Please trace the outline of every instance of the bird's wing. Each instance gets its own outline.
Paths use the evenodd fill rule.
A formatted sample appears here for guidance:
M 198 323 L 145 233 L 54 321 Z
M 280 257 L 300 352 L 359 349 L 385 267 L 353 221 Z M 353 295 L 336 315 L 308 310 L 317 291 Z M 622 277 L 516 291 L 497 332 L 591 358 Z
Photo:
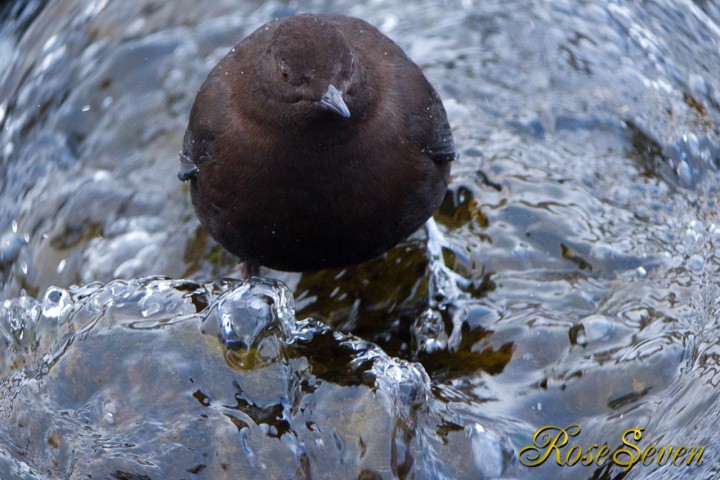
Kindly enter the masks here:
M 177 176 L 183 181 L 191 180 L 196 177 L 203 164 L 213 160 L 215 151 L 215 138 L 223 127 L 221 117 L 207 110 L 203 105 L 217 105 L 223 101 L 228 102 L 227 94 L 220 83 L 211 75 L 202 86 L 191 111 L 188 125 L 183 142 L 183 148 L 180 154 L 180 167 Z
M 420 109 L 410 115 L 410 135 L 412 139 L 428 157 L 437 162 L 446 162 L 455 160 L 459 156 L 456 152 L 452 132 L 441 99 L 428 82 L 423 88 L 427 94 L 422 96 L 426 99 Z

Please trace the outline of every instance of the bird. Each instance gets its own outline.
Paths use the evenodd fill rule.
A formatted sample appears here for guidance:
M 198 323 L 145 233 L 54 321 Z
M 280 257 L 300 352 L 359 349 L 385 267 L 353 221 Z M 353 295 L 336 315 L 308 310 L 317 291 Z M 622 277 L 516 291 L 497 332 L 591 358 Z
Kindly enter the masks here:
M 257 275 L 261 266 L 282 271 L 304 272 L 352 266 L 382 255 L 422 226 L 439 206 L 447 190 L 452 162 L 458 157 L 443 102 L 420 69 L 397 44 L 363 19 L 334 14 L 301 14 L 266 23 L 241 41 L 215 66 L 201 86 L 192 106 L 180 156 L 179 180 L 189 182 L 192 203 L 201 224 L 220 245 L 239 258 L 244 275 Z

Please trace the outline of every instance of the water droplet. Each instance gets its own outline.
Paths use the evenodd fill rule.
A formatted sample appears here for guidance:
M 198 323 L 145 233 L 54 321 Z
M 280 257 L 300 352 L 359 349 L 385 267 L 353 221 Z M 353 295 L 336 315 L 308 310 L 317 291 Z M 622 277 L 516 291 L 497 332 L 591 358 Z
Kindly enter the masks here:
M 443 350 L 447 348 L 448 338 L 442 318 L 439 311 L 427 308 L 415 321 L 412 328 L 412 333 L 419 352 L 431 353 L 437 351 Z
M 107 424 L 113 425 L 115 422 L 114 416 L 117 409 L 115 403 L 111 400 L 109 400 L 104 403 L 103 408 L 105 412 L 103 419 Z
M 55 318 L 59 319 L 67 314 L 71 310 L 73 303 L 71 296 L 66 290 L 58 287 L 49 287 L 46 291 L 42 304 L 42 314 L 47 318 Z
M 697 273 L 703 272 L 705 262 L 703 257 L 698 254 L 693 254 L 688 260 L 687 264 L 689 269 Z
M 678 177 L 680 180 L 682 185 L 687 186 L 692 185 L 692 170 L 688 163 L 684 161 L 680 161 L 678 164 L 676 169 Z
M 5 300 L 0 311 L 0 321 L 9 326 L 12 337 L 17 344 L 22 344 L 25 339 L 31 342 L 33 335 L 25 335 L 25 333 L 34 331 L 36 322 L 40 313 L 40 308 L 35 299 L 28 297 L 24 290 L 22 290 L 20 296 L 17 298 Z
M 248 349 L 259 346 L 265 338 L 273 336 L 287 337 L 294 328 L 294 301 L 290 292 L 284 284 L 253 278 L 236 286 L 222 295 L 209 310 L 203 321 L 203 331 L 208 334 L 216 334 L 227 346 L 237 350 Z M 274 348 L 271 343 L 264 344 L 263 350 L 268 356 Z

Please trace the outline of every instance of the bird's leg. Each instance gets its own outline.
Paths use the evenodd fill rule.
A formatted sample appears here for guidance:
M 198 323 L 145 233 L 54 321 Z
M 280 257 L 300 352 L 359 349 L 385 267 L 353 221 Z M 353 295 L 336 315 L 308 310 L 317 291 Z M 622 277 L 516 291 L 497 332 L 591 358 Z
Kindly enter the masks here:
M 247 280 L 254 276 L 259 276 L 260 264 L 252 260 L 244 259 L 240 261 L 238 266 L 242 279 L 243 280 Z

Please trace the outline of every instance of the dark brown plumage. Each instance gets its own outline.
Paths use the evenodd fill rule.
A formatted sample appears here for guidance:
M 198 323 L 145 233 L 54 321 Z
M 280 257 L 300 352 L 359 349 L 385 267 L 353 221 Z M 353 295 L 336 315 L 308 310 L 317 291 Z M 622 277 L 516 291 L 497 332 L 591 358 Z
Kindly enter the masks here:
M 438 207 L 446 191 L 451 161 L 456 157 L 451 131 L 440 99 L 421 71 L 397 45 L 365 21 L 344 16 L 305 14 L 265 24 L 237 45 L 212 71 L 198 92 L 192 109 L 181 155 L 180 179 L 190 181 L 192 200 L 201 223 L 220 244 L 249 264 L 252 272 L 261 264 L 278 270 L 303 271 L 352 265 L 379 256 L 420 227 Z

